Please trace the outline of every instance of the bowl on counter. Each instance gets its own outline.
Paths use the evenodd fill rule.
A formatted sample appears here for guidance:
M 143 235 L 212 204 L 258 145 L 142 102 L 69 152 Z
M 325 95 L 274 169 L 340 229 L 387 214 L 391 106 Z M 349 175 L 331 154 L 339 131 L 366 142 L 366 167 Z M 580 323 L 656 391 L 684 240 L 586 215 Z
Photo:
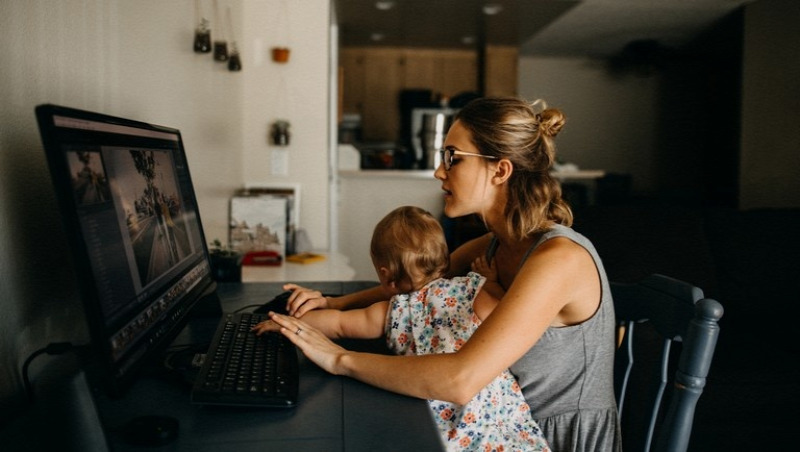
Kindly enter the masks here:
M 361 154 L 360 165 L 361 169 L 412 169 L 414 161 L 409 161 L 413 156 L 409 154 L 405 148 L 392 143 L 388 144 L 368 145 L 356 146 Z

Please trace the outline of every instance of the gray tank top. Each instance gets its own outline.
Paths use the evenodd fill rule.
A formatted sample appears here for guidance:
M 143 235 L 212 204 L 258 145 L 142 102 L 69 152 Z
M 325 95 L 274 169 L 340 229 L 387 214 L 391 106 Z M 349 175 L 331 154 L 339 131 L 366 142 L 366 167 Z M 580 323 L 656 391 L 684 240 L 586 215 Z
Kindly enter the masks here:
M 580 324 L 566 327 L 550 327 L 530 350 L 509 369 L 517 378 L 535 419 L 539 424 L 554 451 L 621 451 L 620 431 L 613 387 L 613 368 L 615 349 L 615 313 L 609 283 L 601 261 L 594 247 L 588 239 L 568 227 L 556 225 L 536 242 L 524 257 L 523 262 L 533 250 L 546 241 L 556 237 L 565 237 L 578 244 L 588 251 L 595 262 L 602 286 L 601 304 L 595 315 Z M 492 257 L 496 248 L 496 244 L 493 238 L 487 254 Z

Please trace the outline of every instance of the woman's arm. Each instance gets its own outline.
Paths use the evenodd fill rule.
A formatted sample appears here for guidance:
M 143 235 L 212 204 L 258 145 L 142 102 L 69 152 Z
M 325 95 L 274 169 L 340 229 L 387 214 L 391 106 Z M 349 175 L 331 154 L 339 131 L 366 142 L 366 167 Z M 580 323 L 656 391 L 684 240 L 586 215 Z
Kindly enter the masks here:
M 461 245 L 450 254 L 450 266 L 446 276 L 450 278 L 457 276 L 465 276 L 471 269 L 472 263 L 479 257 L 485 255 L 491 236 L 490 232 L 480 237 L 471 240 Z
M 295 284 L 289 283 L 283 286 L 284 290 L 291 290 L 292 293 L 287 301 L 287 310 L 291 316 L 301 317 L 311 310 L 318 309 L 332 309 L 343 310 L 361 308 L 368 306 L 378 301 L 389 299 L 392 294 L 387 294 L 382 287 L 377 282 L 375 287 L 337 297 L 326 297 L 319 291 L 303 287 Z
M 562 321 L 562 310 L 593 313 L 599 303 L 599 278 L 591 258 L 585 250 L 572 242 L 553 239 L 538 247 L 527 260 L 502 300 L 469 340 L 457 353 L 417 356 L 389 356 L 347 351 L 334 344 L 313 328 L 307 332 L 301 319 L 277 315 L 273 318 L 283 326 L 282 332 L 313 361 L 331 373 L 349 376 L 384 389 L 419 398 L 443 400 L 464 404 L 495 377 L 515 362 L 531 348 L 550 325 Z M 581 305 L 581 309 L 575 310 L 567 306 L 574 303 Z M 303 328 L 302 335 L 293 334 L 299 326 Z

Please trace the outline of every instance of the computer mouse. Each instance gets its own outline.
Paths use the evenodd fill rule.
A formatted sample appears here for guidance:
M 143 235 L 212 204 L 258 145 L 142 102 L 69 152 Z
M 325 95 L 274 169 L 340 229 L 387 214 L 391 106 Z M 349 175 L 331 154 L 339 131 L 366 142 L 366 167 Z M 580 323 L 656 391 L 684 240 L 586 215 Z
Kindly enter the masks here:
M 123 439 L 129 444 L 141 446 L 159 446 L 167 444 L 173 441 L 177 438 L 179 429 L 179 423 L 177 419 L 173 417 L 161 415 L 145 415 L 133 418 L 124 425 L 121 432 Z
M 265 314 L 271 311 L 280 314 L 286 315 L 288 312 L 286 307 L 289 297 L 292 293 L 291 291 L 285 291 L 276 296 L 256 309 L 253 313 Z
M 275 297 L 253 311 L 254 313 L 265 314 L 271 311 L 279 314 L 288 315 L 287 307 L 287 303 L 292 291 L 285 291 L 276 296 Z M 327 297 L 340 296 L 338 294 L 322 293 L 323 296 Z

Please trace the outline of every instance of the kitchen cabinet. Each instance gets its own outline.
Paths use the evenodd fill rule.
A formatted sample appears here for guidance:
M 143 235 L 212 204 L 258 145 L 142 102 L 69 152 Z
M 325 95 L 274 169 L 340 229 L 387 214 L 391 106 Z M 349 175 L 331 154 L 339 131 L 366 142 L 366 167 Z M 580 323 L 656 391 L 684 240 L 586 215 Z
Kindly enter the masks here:
M 518 64 L 518 51 L 517 47 L 509 46 L 487 46 L 485 55 L 484 84 L 484 94 L 487 96 L 517 96 Z
M 426 89 L 448 98 L 464 92 L 479 92 L 479 70 L 478 53 L 474 50 L 374 47 L 341 48 L 339 55 L 340 73 L 342 78 L 341 109 L 344 114 L 359 114 L 362 120 L 362 141 L 381 142 L 392 142 L 398 140 L 400 124 L 399 95 L 403 89 Z M 486 46 L 486 65 L 484 77 L 488 95 L 512 95 L 516 92 L 517 56 L 516 48 L 493 46 Z

